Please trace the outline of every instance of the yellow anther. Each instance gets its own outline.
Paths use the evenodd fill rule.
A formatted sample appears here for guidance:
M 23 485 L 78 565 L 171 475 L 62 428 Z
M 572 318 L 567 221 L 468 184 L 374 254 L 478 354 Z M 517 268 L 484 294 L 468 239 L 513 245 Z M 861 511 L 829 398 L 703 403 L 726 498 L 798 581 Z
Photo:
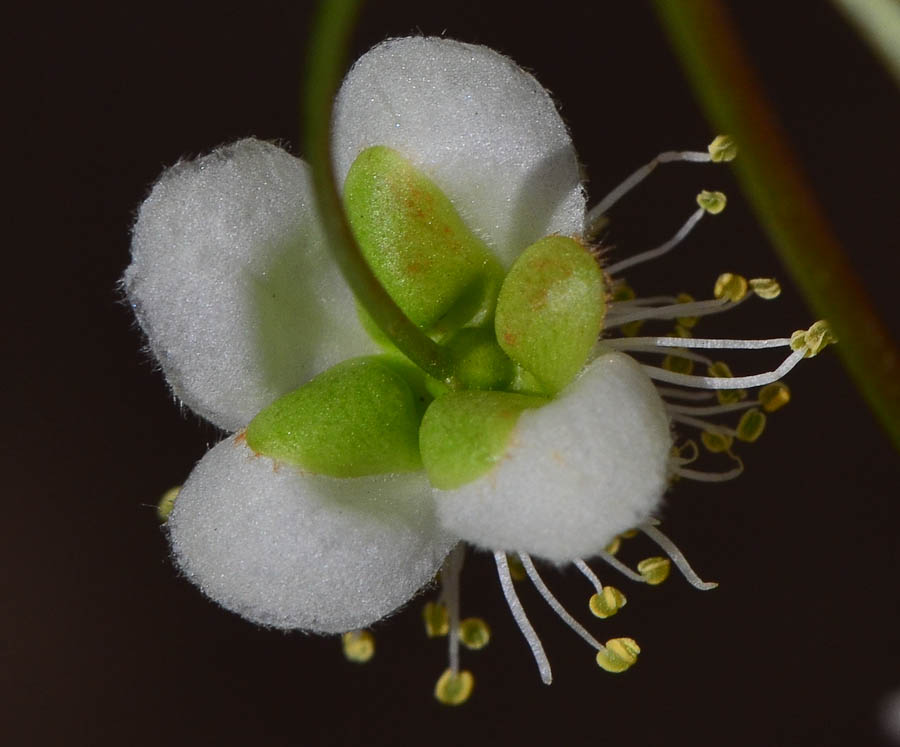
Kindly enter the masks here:
M 733 443 L 733 437 L 729 434 L 716 431 L 703 431 L 701 434 L 701 441 L 706 449 L 712 453 L 720 453 L 727 452 L 731 447 Z
M 804 357 L 812 357 L 816 355 L 820 352 L 829 344 L 838 342 L 828 324 L 825 320 L 819 320 L 812 325 L 807 331 L 799 330 L 794 332 L 791 337 L 790 346 L 794 351 L 806 348 Z
M 349 661 L 357 663 L 364 663 L 370 660 L 374 654 L 375 650 L 375 643 L 373 635 L 369 631 L 363 630 L 345 632 L 342 637 L 343 651 L 345 656 Z
M 732 137 L 728 135 L 720 134 L 708 145 L 708 151 L 713 162 L 725 162 L 733 160 L 738 155 L 738 148 Z
M 623 539 L 630 539 L 635 537 L 639 534 L 639 530 L 635 529 L 630 529 L 623 532 L 618 535 Z
M 604 619 L 616 614 L 627 602 L 626 598 L 620 590 L 611 586 L 604 586 L 601 593 L 592 595 L 589 601 L 589 606 L 592 613 L 599 618 Z
M 662 363 L 662 367 L 666 370 L 677 373 L 689 375 L 693 372 L 694 366 L 694 362 L 690 359 L 675 355 L 666 355 Z
M 677 322 L 685 328 L 691 328 L 695 326 L 699 318 L 700 317 L 678 317 Z M 676 297 L 676 302 L 681 304 L 686 303 L 692 303 L 696 301 L 692 296 L 686 293 L 679 293 Z
M 770 413 L 775 411 L 787 404 L 790 400 L 790 391 L 787 385 L 779 381 L 768 385 L 764 387 L 759 391 L 758 398 L 760 403 L 765 411 Z
M 680 323 L 683 320 L 679 319 L 673 330 L 672 336 L 688 339 L 693 337 L 693 334 L 690 328 L 686 327 Z M 686 319 L 692 319 L 696 322 L 697 318 L 683 318 Z
M 618 552 L 621 546 L 621 538 L 617 536 L 604 548 L 605 552 L 614 555 Z
M 727 198 L 723 192 L 703 190 L 696 196 L 697 204 L 704 210 L 710 214 L 715 215 L 720 213 L 726 208 Z
M 157 505 L 157 513 L 158 519 L 162 522 L 166 522 L 173 508 L 178 495 L 181 489 L 180 485 L 167 490 L 160 499 Z
M 773 278 L 754 278 L 749 280 L 749 284 L 752 291 L 759 297 L 765 300 L 770 300 L 778 297 L 781 292 L 780 284 Z
M 620 283 L 613 289 L 611 299 L 612 303 L 633 300 L 636 296 L 635 290 L 626 283 Z
M 743 276 L 727 272 L 720 275 L 715 282 L 713 294 L 716 299 L 720 299 L 724 298 L 729 301 L 736 302 L 741 300 L 747 295 L 748 289 L 748 282 Z
M 671 561 L 667 558 L 654 556 L 640 561 L 637 565 L 637 570 L 649 585 L 657 585 L 662 583 L 669 575 L 671 568 Z
M 527 575 L 523 565 L 517 554 L 507 554 L 507 561 L 511 578 L 515 581 L 523 581 Z
M 630 638 L 621 637 L 608 640 L 603 650 L 598 651 L 596 658 L 598 665 L 607 672 L 616 673 L 624 672 L 636 663 L 640 650 L 637 642 Z
M 470 671 L 464 670 L 456 672 L 449 668 L 444 671 L 436 683 L 434 693 L 436 699 L 444 705 L 459 705 L 465 702 L 471 695 L 474 685 L 474 678 Z
M 427 602 L 423 609 L 423 619 L 427 636 L 430 638 L 444 636 L 448 634 L 449 630 L 449 617 L 447 609 L 444 604 L 437 602 Z
M 766 420 L 766 416 L 762 411 L 757 408 L 752 408 L 744 413 L 740 419 L 736 430 L 738 439 L 745 442 L 755 442 L 761 435 L 765 428 Z
M 468 618 L 460 622 L 459 633 L 460 642 L 468 648 L 474 650 L 478 650 L 485 647 L 489 643 L 491 634 L 490 629 L 486 622 L 479 618 Z
M 720 404 L 730 404 L 738 402 L 746 398 L 747 394 L 746 390 L 740 389 L 721 389 L 716 391 L 717 398 Z M 709 366 L 707 370 L 709 376 L 719 378 L 732 378 L 733 376 L 729 366 L 725 362 L 718 361 Z

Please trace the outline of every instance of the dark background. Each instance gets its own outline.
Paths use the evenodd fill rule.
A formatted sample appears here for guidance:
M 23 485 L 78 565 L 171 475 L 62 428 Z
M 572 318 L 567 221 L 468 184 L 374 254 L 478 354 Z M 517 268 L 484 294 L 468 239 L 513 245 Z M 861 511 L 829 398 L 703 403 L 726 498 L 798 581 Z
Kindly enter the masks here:
M 128 260 L 129 229 L 136 207 L 164 165 L 245 135 L 285 141 L 297 152 L 299 87 L 311 3 L 254 3 L 237 11 L 224 4 L 43 6 L 10 19 L 12 100 L 7 105 L 6 186 L 16 193 L 7 213 L 6 277 L 6 474 L 12 473 L 1 523 L 4 550 L 0 642 L 0 737 L 8 744 L 125 745 L 253 744 L 272 745 L 559 743 L 783 745 L 879 744 L 878 703 L 900 685 L 900 613 L 898 609 L 898 460 L 830 352 L 804 364 L 789 377 L 795 400 L 774 417 L 760 443 L 742 448 L 748 474 L 724 486 L 679 483 L 671 492 L 664 525 L 703 576 L 722 583 L 716 592 L 698 593 L 678 577 L 653 590 L 602 574 L 626 592 L 630 604 L 614 619 L 598 622 L 587 613 L 588 586 L 572 571 L 546 576 L 561 598 L 600 638 L 633 635 L 644 649 L 637 667 L 620 676 L 599 671 L 590 650 L 525 587 L 519 591 L 554 665 L 555 683 L 546 689 L 505 606 L 489 559 L 470 555 L 463 577 L 463 614 L 485 617 L 495 633 L 489 648 L 462 657 L 476 677 L 476 693 L 460 710 L 440 707 L 430 693 L 446 662 L 443 641 L 426 641 L 419 620 L 422 599 L 376 629 L 377 655 L 364 667 L 343 660 L 339 641 L 257 629 L 206 601 L 174 572 L 152 506 L 165 489 L 181 482 L 218 434 L 173 403 L 114 287 Z M 358 29 L 354 57 L 384 37 L 422 31 L 492 45 L 532 71 L 560 102 L 596 198 L 661 149 L 704 147 L 713 134 L 704 122 L 646 3 L 556 2 L 531 10 L 518 2 L 398 2 L 371 2 Z M 900 331 L 896 304 L 899 99 L 892 81 L 826 2 L 733 3 L 749 49 L 838 234 L 893 330 Z M 722 188 L 732 198 L 724 215 L 705 222 L 678 254 L 631 275 L 645 294 L 683 289 L 704 297 L 720 270 L 781 277 L 786 292 L 774 303 L 751 302 L 727 317 L 703 322 L 704 335 L 779 336 L 813 322 L 724 167 L 670 166 L 614 211 L 611 238 L 624 253 L 664 241 L 689 213 L 699 188 Z M 636 539 L 624 557 L 633 562 L 654 550 Z M 742 371 L 758 370 L 772 360 L 731 358 Z

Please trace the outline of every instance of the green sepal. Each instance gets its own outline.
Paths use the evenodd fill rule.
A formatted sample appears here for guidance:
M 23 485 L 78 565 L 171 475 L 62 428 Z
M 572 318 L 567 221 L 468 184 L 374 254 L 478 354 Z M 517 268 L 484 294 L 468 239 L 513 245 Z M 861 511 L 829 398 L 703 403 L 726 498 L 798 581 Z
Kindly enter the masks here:
M 348 171 L 344 186 L 344 202 L 350 224 L 367 262 L 388 293 L 409 318 L 438 341 L 465 325 L 489 320 L 503 273 L 502 267 L 486 245 L 468 229 L 447 197 L 435 184 L 393 149 L 376 145 L 361 152 Z
M 353 477 L 376 474 L 414 471 L 422 468 L 418 445 L 418 432 L 422 414 L 430 402 L 430 396 L 423 384 L 406 374 L 424 376 L 411 364 L 386 356 L 372 356 L 347 360 L 322 373 L 297 390 L 283 396 L 259 413 L 250 423 L 245 433 L 248 446 L 258 453 L 314 473 L 340 477 Z
M 496 338 L 504 351 L 538 380 L 549 393 L 557 393 L 571 382 L 584 365 L 600 333 L 605 313 L 605 297 L 603 276 L 597 262 L 583 246 L 573 239 L 560 236 L 548 236 L 527 248 L 514 263 L 502 285 L 497 303 L 495 320 Z
M 539 407 L 548 402 L 545 398 L 505 392 L 487 391 L 458 391 L 449 393 L 433 401 L 424 415 L 419 434 L 420 448 L 423 462 L 431 484 L 438 489 L 455 489 L 481 476 L 492 469 L 503 457 L 519 417 L 524 410 Z

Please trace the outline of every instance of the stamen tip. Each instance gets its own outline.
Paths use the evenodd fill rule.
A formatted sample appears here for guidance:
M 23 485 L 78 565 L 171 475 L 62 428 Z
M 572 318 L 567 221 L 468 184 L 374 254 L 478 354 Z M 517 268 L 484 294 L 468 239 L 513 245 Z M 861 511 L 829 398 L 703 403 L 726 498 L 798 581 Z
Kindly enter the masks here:
M 730 135 L 720 134 L 708 145 L 708 151 L 713 162 L 727 162 L 735 159 L 738 153 L 738 146 Z
M 702 190 L 697 196 L 697 204 L 706 212 L 713 215 L 721 213 L 725 208 L 727 203 L 727 199 L 724 193 L 717 191 Z

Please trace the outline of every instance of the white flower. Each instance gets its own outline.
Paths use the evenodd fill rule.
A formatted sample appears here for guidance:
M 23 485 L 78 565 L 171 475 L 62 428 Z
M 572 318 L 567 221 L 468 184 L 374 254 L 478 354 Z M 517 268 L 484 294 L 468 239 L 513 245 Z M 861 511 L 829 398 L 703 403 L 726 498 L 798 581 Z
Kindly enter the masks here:
M 547 387 L 540 407 L 522 412 L 488 472 L 433 489 L 424 471 L 347 478 L 319 475 L 255 454 L 242 432 L 269 405 L 344 360 L 381 351 L 362 327 L 353 298 L 332 260 L 315 211 L 307 166 L 276 146 L 248 138 L 165 171 L 140 209 L 123 286 L 176 398 L 231 435 L 201 459 L 181 491 L 168 521 L 174 556 L 187 577 L 218 603 L 260 624 L 334 634 L 368 626 L 403 605 L 444 566 L 445 601 L 457 626 L 459 555 L 448 551 L 461 539 L 494 551 L 505 594 L 549 681 L 549 668 L 512 588 L 505 553 L 517 553 L 543 595 L 555 603 L 531 562 L 530 553 L 557 563 L 574 562 L 605 592 L 582 559 L 599 554 L 615 562 L 604 549 L 623 531 L 640 525 L 702 587 L 672 545 L 654 528 L 652 517 L 673 474 L 698 477 L 672 456 L 671 419 L 699 427 L 727 440 L 728 429 L 704 425 L 683 406 L 666 405 L 650 378 L 719 389 L 721 381 L 641 365 L 624 352 L 654 354 L 674 344 L 671 337 L 604 340 L 581 362 L 585 370 L 559 390 Z M 490 49 L 436 38 L 405 38 L 381 43 L 357 61 L 345 80 L 335 106 L 333 149 L 339 184 L 365 149 L 383 145 L 397 152 L 447 196 L 464 223 L 509 271 L 526 248 L 549 236 L 571 237 L 586 248 L 601 214 L 625 189 L 587 214 L 575 150 L 551 97 L 528 73 Z M 640 320 L 700 316 L 740 303 L 747 291 L 687 305 L 632 303 L 614 273 L 637 259 L 606 268 L 607 331 Z M 639 648 L 631 639 L 616 639 L 604 648 L 562 610 L 561 614 L 596 646 L 602 667 L 617 672 L 632 664 Z M 616 589 L 597 603 L 611 615 L 625 600 Z M 654 257 L 675 245 L 703 215 L 702 209 Z M 699 347 L 748 347 L 735 341 L 696 341 Z M 704 154 L 664 154 L 664 160 L 711 160 Z M 451 627 L 451 671 L 457 673 L 456 628 Z M 713 362 L 684 350 L 691 340 L 677 340 L 683 359 Z M 778 377 L 768 374 L 733 385 L 759 386 Z M 805 337 L 789 364 L 808 351 Z

